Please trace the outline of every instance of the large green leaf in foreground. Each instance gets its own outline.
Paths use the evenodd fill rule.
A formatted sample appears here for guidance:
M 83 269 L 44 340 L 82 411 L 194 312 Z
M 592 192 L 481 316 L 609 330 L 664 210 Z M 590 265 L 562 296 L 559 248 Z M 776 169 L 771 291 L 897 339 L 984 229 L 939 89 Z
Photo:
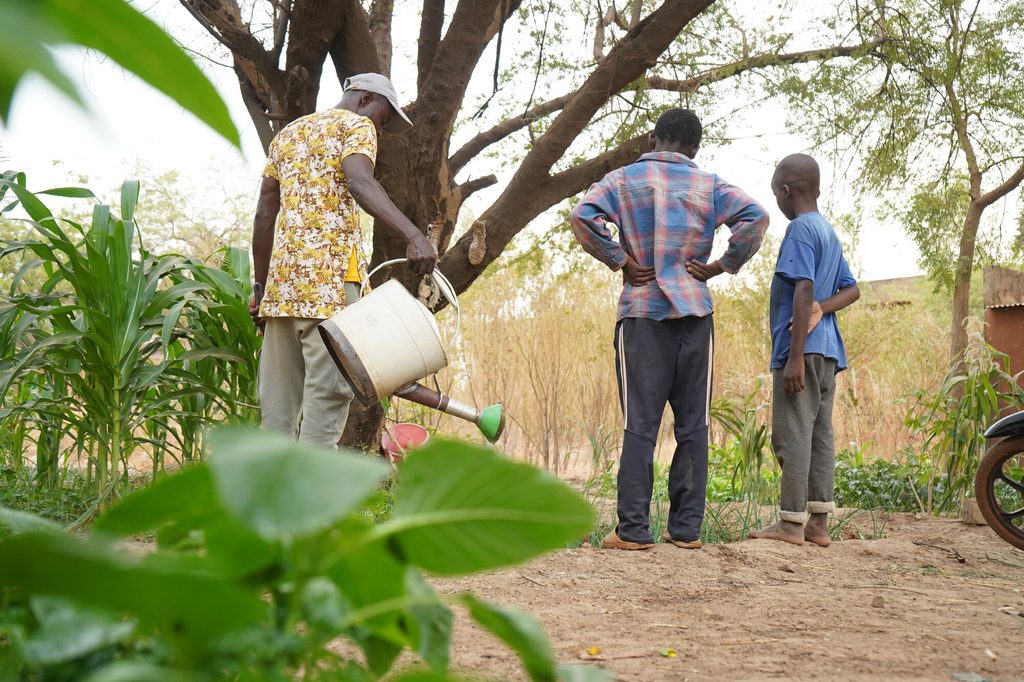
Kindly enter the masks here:
M 151 20 L 123 0 L 1 0 L 0 5 L 0 122 L 7 119 L 14 91 L 22 77 L 35 71 L 76 101 L 81 99 L 74 85 L 57 64 L 45 45 L 75 44 L 97 50 L 176 101 L 236 146 L 240 144 L 239 133 L 231 119 L 226 105 L 210 81 L 173 39 Z
M 322 450 L 299 444 L 277 434 L 242 428 L 223 428 L 211 435 L 213 450 L 209 463 L 217 492 L 224 507 L 266 539 L 275 540 L 305 535 L 322 530 L 341 520 L 375 492 L 380 481 L 391 471 L 382 460 L 353 453 Z
M 393 535 L 410 562 L 435 573 L 447 575 L 473 572 L 522 562 L 579 538 L 591 528 L 594 520 L 593 509 L 565 484 L 548 474 L 528 465 L 511 461 L 490 449 L 452 441 L 437 441 L 410 454 L 402 468 L 393 517 L 375 531 L 379 535 Z
M 83 542 L 68 536 L 46 533 L 19 535 L 0 541 L 0 584 L 21 589 L 31 594 L 60 596 L 73 599 L 80 604 L 133 615 L 142 623 L 159 628 L 169 639 L 188 641 L 193 648 L 208 645 L 219 635 L 256 622 L 265 614 L 266 606 L 257 598 L 246 594 L 234 586 L 211 576 L 160 569 L 156 560 L 143 565 L 97 542 Z

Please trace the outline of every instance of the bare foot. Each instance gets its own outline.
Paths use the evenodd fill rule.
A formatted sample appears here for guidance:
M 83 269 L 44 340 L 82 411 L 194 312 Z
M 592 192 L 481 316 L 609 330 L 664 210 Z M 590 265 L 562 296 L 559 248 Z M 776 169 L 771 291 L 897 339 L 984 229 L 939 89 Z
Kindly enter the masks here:
M 827 514 L 823 513 L 812 513 L 803 530 L 803 534 L 805 541 L 824 547 L 828 547 L 831 543 L 827 525 Z
M 802 524 L 780 520 L 774 524 L 758 531 L 749 532 L 749 538 L 754 539 L 768 539 L 777 540 L 797 545 L 803 545 L 805 540 L 804 535 L 804 530 Z

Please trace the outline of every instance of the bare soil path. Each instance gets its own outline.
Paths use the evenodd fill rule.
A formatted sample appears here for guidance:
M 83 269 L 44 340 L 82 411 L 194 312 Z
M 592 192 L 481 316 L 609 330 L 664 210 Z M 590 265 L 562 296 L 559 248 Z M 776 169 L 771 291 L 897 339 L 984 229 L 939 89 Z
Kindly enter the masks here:
M 543 621 L 560 662 L 580 662 L 580 653 L 597 647 L 601 664 L 623 681 L 694 680 L 989 680 L 993 682 L 1024 680 L 1024 554 L 1001 541 L 988 527 L 968 527 L 955 520 L 919 519 L 906 515 L 894 517 L 884 540 L 843 540 L 826 549 L 763 540 L 711 546 L 693 552 L 658 543 L 650 552 L 607 551 L 587 547 L 558 552 L 522 567 L 469 578 L 435 580 L 439 592 L 452 593 L 467 589 L 488 600 L 526 610 Z M 453 668 L 484 679 L 524 679 L 515 655 L 459 613 L 452 653 Z M 677 652 L 677 657 L 664 656 L 668 648 Z

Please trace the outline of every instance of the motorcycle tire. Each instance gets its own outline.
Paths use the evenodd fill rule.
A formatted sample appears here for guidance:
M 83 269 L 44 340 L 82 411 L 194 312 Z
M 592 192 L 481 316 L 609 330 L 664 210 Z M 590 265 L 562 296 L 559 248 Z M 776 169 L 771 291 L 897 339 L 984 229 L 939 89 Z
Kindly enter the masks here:
M 975 494 L 981 514 L 992 529 L 1003 539 L 1016 548 L 1024 551 L 1024 475 L 1018 480 L 1003 470 L 1006 462 L 1018 456 L 1018 466 L 1024 466 L 1024 436 L 1013 436 L 997 441 L 989 448 L 979 464 L 975 479 Z M 1009 496 L 1013 499 L 1009 509 L 1003 509 L 997 495 L 997 485 L 1001 482 L 1017 494 Z

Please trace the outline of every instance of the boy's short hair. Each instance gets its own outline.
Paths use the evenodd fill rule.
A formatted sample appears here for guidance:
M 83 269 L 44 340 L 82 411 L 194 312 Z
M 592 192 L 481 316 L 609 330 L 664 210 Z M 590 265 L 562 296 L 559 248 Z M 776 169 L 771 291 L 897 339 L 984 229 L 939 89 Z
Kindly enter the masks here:
M 688 145 L 699 146 L 702 138 L 702 124 L 697 115 L 691 110 L 679 108 L 673 108 L 664 112 L 659 118 L 655 126 L 654 135 L 664 141 Z

